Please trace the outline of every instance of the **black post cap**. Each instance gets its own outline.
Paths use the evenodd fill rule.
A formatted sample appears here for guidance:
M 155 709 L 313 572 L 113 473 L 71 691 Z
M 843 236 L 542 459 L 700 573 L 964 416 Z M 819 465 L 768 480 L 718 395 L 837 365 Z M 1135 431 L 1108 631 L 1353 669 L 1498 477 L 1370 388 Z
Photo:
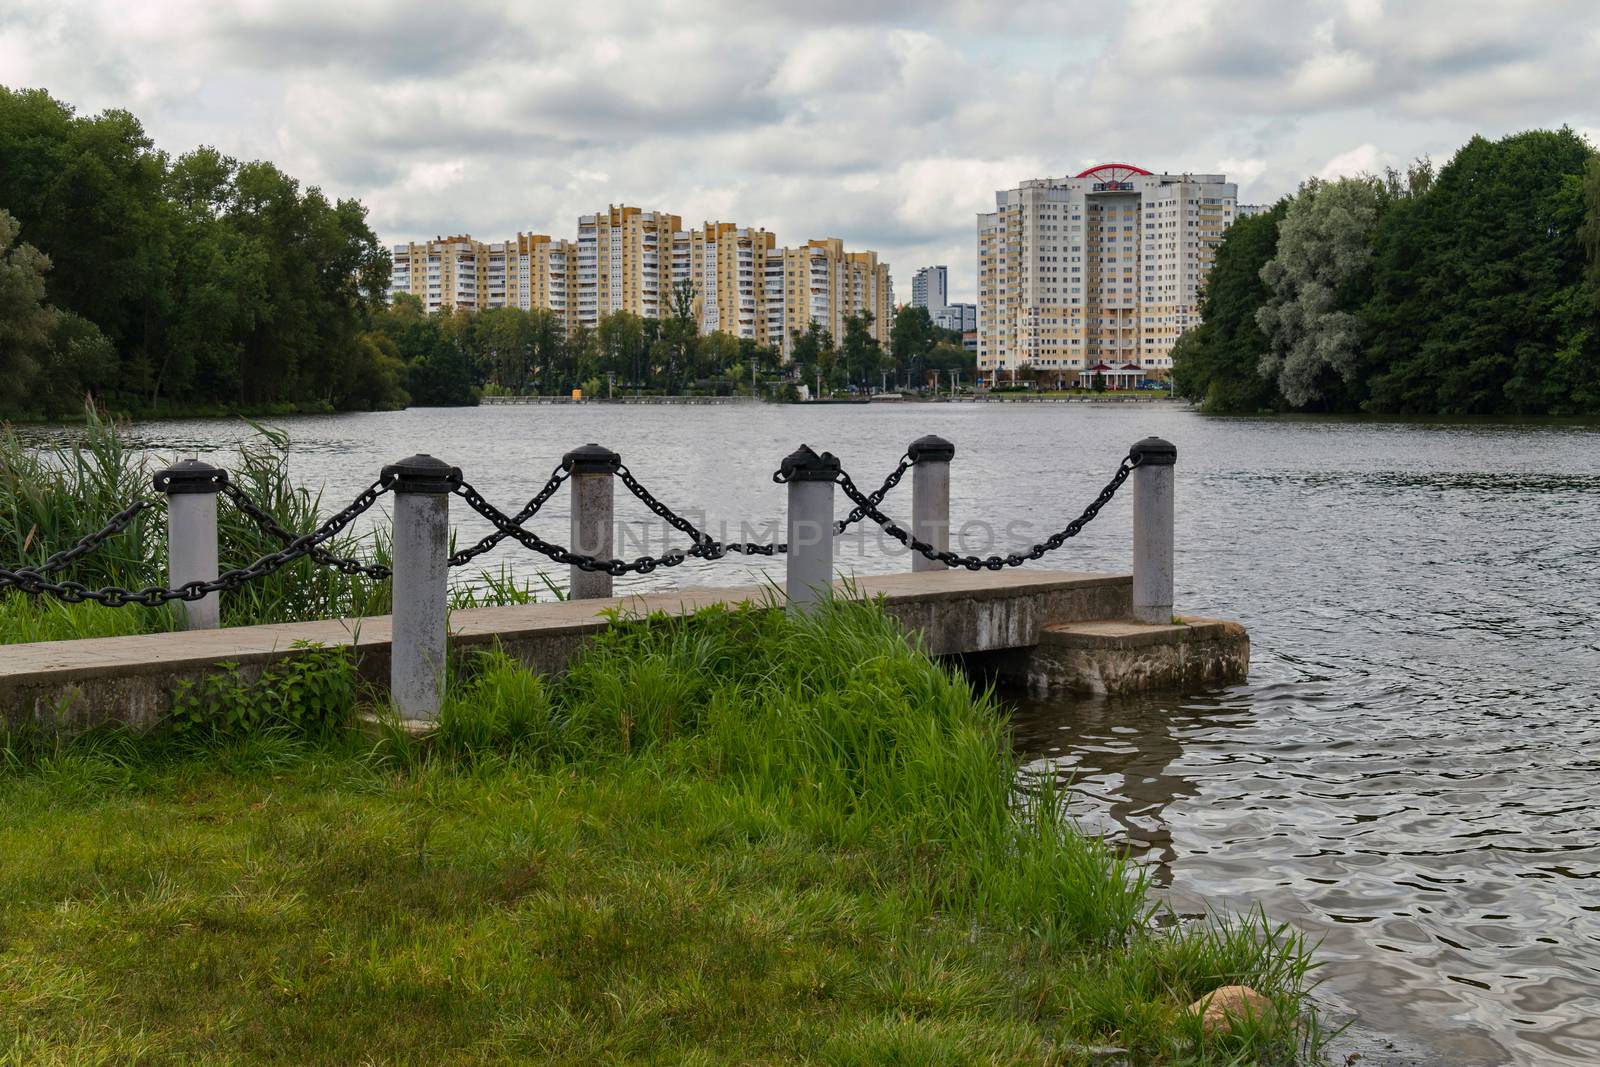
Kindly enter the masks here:
M 955 453 L 954 443 L 936 435 L 927 435 L 912 442 L 908 449 L 908 454 L 913 463 L 924 462 L 948 462 L 952 460 Z
M 460 475 L 460 470 L 428 454 L 418 454 L 384 467 L 381 473 L 382 481 L 387 484 L 397 493 L 421 493 L 442 494 L 450 492 Z
M 783 459 L 780 467 L 779 478 L 782 482 L 799 481 L 834 481 L 841 468 L 840 460 L 829 452 L 817 453 L 803 443 L 798 449 Z
M 177 463 L 170 467 L 155 473 L 153 477 L 153 486 L 156 491 L 169 495 L 194 494 L 216 494 L 228 481 L 227 473 L 194 457 Z
M 1146 466 L 1175 465 L 1177 456 L 1177 450 L 1174 444 L 1161 438 L 1152 436 L 1138 441 L 1131 447 L 1129 455 L 1138 465 Z
M 562 460 L 562 468 L 573 474 L 614 474 L 621 466 L 621 458 L 619 454 L 595 443 L 591 442 L 565 454 Z

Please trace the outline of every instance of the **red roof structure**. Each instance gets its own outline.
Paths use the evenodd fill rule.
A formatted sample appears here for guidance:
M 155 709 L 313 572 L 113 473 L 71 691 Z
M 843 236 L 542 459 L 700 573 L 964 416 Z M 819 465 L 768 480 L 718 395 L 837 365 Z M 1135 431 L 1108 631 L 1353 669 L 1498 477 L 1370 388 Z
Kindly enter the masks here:
M 1074 176 L 1078 178 L 1094 177 L 1104 182 L 1123 182 L 1136 175 L 1151 175 L 1152 172 L 1132 164 L 1113 162 L 1093 166 Z

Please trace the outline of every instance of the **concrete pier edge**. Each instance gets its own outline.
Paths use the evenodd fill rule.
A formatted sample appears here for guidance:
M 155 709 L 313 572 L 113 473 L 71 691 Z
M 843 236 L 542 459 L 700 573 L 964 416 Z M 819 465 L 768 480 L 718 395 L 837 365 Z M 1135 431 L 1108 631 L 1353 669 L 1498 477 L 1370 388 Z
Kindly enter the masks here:
M 991 571 L 940 570 L 858 577 L 835 583 L 836 595 L 875 598 L 934 655 L 1003 653 L 1034 690 L 1070 689 L 1070 671 L 1089 672 L 1120 687 L 1156 688 L 1222 685 L 1242 681 L 1248 666 L 1248 640 L 1239 624 L 1194 619 L 1187 627 L 1132 624 L 1132 576 L 1065 571 Z M 149 728 L 167 715 L 178 684 L 234 665 L 247 678 L 311 645 L 354 648 L 362 678 L 380 687 L 388 683 L 391 618 L 379 617 L 0 646 L 0 721 L 27 722 L 71 732 L 107 723 Z M 608 614 L 681 616 L 712 605 L 782 603 L 772 586 L 687 589 L 616 597 L 457 611 L 450 618 L 451 653 L 458 656 L 497 644 L 544 674 L 559 674 L 590 637 L 609 626 Z

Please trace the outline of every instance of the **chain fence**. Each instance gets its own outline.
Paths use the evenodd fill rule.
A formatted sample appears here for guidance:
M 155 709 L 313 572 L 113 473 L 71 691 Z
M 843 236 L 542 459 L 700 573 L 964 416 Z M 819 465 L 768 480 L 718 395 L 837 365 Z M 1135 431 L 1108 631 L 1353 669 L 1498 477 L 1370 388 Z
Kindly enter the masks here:
M 393 477 L 378 480 L 309 534 L 298 535 L 283 527 L 274 516 L 218 472 L 217 488 L 244 515 L 285 546 L 243 567 L 229 570 L 208 581 L 192 581 L 175 588 L 154 587 L 132 590 L 116 586 L 94 589 L 70 580 L 54 581 L 49 577 L 92 553 L 126 529 L 152 504 L 141 499 L 113 517 L 106 525 L 34 567 L 0 568 L 0 590 L 12 588 L 25 594 L 50 596 L 72 603 L 89 601 L 115 607 L 134 603 L 152 607 L 175 601 L 197 601 L 213 593 L 232 592 L 303 557 L 346 574 L 381 581 L 393 577 L 389 566 L 342 557 L 323 547 L 393 489 Z M 731 554 L 772 557 L 790 550 L 785 542 L 719 541 L 653 495 L 624 464 L 614 470 L 624 487 L 650 512 L 690 539 L 689 548 L 629 559 L 593 557 L 546 540 L 525 527 L 572 476 L 566 462 L 556 467 L 540 491 L 512 516 L 498 509 L 456 471 L 448 477 L 449 490 L 494 528 L 494 532 L 450 556 L 450 567 L 462 567 L 509 539 L 557 563 L 609 575 L 646 574 L 696 558 L 714 562 Z M 1065 527 L 1023 552 L 984 556 L 960 554 L 925 543 L 882 511 L 880 506 L 916 463 L 908 450 L 875 490 L 864 493 L 842 468 L 831 479 L 854 505 L 844 518 L 833 523 L 835 537 L 867 519 L 912 551 L 953 568 L 1000 570 L 1039 559 L 1082 531 L 1115 495 L 1140 461 L 1130 452 L 1092 502 Z M 789 480 L 784 468 L 771 475 L 780 485 Z

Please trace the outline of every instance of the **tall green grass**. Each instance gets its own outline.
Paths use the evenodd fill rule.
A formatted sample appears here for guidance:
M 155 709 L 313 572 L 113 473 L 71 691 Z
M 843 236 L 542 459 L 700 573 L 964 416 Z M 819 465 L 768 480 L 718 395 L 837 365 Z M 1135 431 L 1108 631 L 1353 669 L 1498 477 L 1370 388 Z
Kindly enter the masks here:
M 1304 1002 L 1311 959 L 1302 939 L 1258 916 L 1196 924 L 1158 923 L 1148 881 L 1118 852 L 1076 830 L 1055 787 L 1020 775 L 996 701 L 914 647 L 876 604 L 840 601 L 805 619 L 763 609 L 711 609 L 688 619 L 619 620 L 559 678 L 540 677 L 498 650 L 477 655 L 458 672 L 433 735 L 342 730 L 325 697 L 354 682 L 347 660 L 324 658 L 303 713 L 283 703 L 267 725 L 249 724 L 225 693 L 208 721 L 203 692 L 190 691 L 182 728 L 145 735 L 0 740 L 0 855 L 0 930 L 27 934 L 0 938 L 0 1017 L 16 1019 L 0 1062 L 154 1059 L 301 1062 L 1092 1063 L 1110 1045 L 1137 1063 L 1311 1063 L 1323 1038 Z M 1213 988 L 1248 983 L 1275 999 L 1281 1016 L 1210 1038 L 1181 1009 Z
M 90 533 L 137 499 L 152 503 L 127 529 L 53 578 L 76 580 L 93 589 L 111 585 L 140 589 L 167 584 L 164 502 L 150 484 L 159 462 L 147 452 L 128 446 L 118 425 L 89 408 L 82 427 L 74 427 L 53 444 L 25 444 L 9 426 L 0 430 L 0 566 L 35 566 Z M 345 574 L 303 558 L 220 598 L 223 626 L 388 614 L 392 605 L 389 581 Z M 146 633 L 174 628 L 175 608 L 79 606 L 0 589 L 0 644 Z M 326 514 L 322 493 L 293 482 L 286 464 L 292 443 L 284 432 L 250 422 L 255 433 L 229 471 L 232 482 L 277 519 L 280 526 L 296 536 L 314 531 Z M 284 546 L 234 507 L 225 497 L 218 497 L 219 565 L 224 569 L 244 567 Z M 467 576 L 451 590 L 454 608 L 531 602 L 550 586 L 539 580 L 517 580 L 504 565 Z M 379 511 L 379 520 L 338 536 L 324 546 L 333 554 L 383 565 L 391 563 L 390 540 Z

